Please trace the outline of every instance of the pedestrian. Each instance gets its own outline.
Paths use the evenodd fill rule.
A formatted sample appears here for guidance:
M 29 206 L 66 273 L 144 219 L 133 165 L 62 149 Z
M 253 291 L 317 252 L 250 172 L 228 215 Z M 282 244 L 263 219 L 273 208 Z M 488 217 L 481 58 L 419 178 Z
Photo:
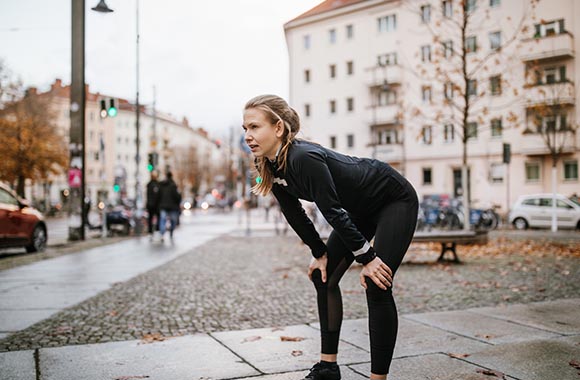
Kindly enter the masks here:
M 160 199 L 159 203 L 160 213 L 160 225 L 159 225 L 161 237 L 161 241 L 163 242 L 166 229 L 167 220 L 169 219 L 170 223 L 170 228 L 169 230 L 170 238 L 173 239 L 173 233 L 176 226 L 180 210 L 181 196 L 178 191 L 176 183 L 174 182 L 172 173 L 169 170 L 166 174 L 166 179 L 160 183 Z
M 279 202 L 289 224 L 311 250 L 313 256 L 307 272 L 316 289 L 321 335 L 321 360 L 314 365 L 305 379 L 316 380 L 339 380 L 341 374 L 336 360 L 342 319 L 342 303 L 339 281 L 354 260 L 361 264 L 360 284 L 366 290 L 371 356 L 371 379 L 386 379 L 392 358 L 398 329 L 398 316 L 392 292 L 393 278 L 411 242 L 417 220 L 418 202 L 416 192 L 408 181 L 388 164 L 380 161 L 343 155 L 314 143 L 295 138 L 300 129 L 299 115 L 281 98 L 274 95 L 262 95 L 252 99 L 245 105 L 243 126 L 246 142 L 253 154 L 258 177 L 252 189 L 254 193 L 264 195 L 272 192 Z M 315 202 L 324 217 L 333 229 L 326 243 L 322 241 L 311 220 L 307 217 L 299 199 Z M 374 236 L 374 248 L 369 242 Z
M 152 170 L 150 176 L 150 180 L 147 184 L 147 197 L 146 206 L 148 214 L 148 233 L 150 237 L 150 240 L 153 240 L 155 231 L 159 231 L 160 211 L 159 207 L 160 199 L 160 184 L 158 180 L 158 175 L 159 175 L 157 170 Z

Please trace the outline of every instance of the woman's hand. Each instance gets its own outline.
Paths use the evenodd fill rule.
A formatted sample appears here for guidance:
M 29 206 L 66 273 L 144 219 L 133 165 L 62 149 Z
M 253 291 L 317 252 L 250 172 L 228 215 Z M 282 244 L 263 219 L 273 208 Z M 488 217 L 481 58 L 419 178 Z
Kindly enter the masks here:
M 365 265 L 364 265 L 360 275 L 360 283 L 363 288 L 367 289 L 367 285 L 365 281 L 365 276 L 370 278 L 379 288 L 385 290 L 392 285 L 392 271 L 379 257 L 375 257 L 374 259 Z
M 328 258 L 327 260 L 327 254 L 325 253 L 322 257 L 318 258 L 318 259 L 313 257 L 309 265 L 308 274 L 308 276 L 312 282 L 312 275 L 314 271 L 314 270 L 319 269 L 321 273 L 321 278 L 323 283 L 327 282 L 326 281 L 326 270 Z

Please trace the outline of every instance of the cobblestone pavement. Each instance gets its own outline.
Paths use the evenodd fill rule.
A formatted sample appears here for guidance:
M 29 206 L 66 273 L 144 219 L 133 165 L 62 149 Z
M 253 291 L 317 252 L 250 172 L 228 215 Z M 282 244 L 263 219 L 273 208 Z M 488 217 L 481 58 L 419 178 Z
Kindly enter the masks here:
M 295 237 L 259 237 L 245 238 L 225 236 L 208 243 L 166 264 L 123 283 L 115 284 L 111 289 L 0 341 L 0 351 L 8 351 L 68 345 L 139 339 L 150 340 L 195 333 L 290 325 L 317 321 L 314 288 L 306 276 L 306 268 L 309 261 L 309 250 Z M 434 264 L 439 246 L 434 244 L 413 245 L 407 256 L 408 262 L 399 268 L 394 289 L 399 313 L 409 313 L 461 309 L 505 303 L 519 303 L 575 297 L 580 296 L 580 242 L 573 242 L 564 244 L 497 238 L 482 246 L 458 247 L 463 264 Z M 366 317 L 366 300 L 358 279 L 360 268 L 354 264 L 341 281 L 345 319 Z

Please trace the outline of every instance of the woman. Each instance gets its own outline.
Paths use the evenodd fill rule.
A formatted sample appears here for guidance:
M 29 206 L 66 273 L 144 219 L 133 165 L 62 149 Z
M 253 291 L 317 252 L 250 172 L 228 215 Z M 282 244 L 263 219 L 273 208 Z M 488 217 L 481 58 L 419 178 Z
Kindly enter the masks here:
M 274 95 L 263 95 L 252 99 L 245 105 L 243 126 L 245 133 L 245 140 L 253 154 L 258 174 L 253 191 L 264 196 L 271 191 L 277 199 L 288 222 L 313 253 L 308 273 L 316 288 L 321 331 L 321 361 L 315 365 L 305 379 L 324 380 L 340 380 L 340 372 L 336 362 L 342 316 L 342 300 L 338 283 L 354 260 L 363 265 L 360 277 L 361 285 L 365 288 L 368 306 L 371 353 L 371 379 L 386 379 L 393 354 L 397 332 L 397 312 L 391 289 L 393 277 L 412 239 L 417 219 L 418 201 L 413 187 L 395 170 L 387 164 L 376 160 L 345 156 L 314 143 L 295 139 L 300 127 L 298 114 L 282 99 Z M 299 199 L 314 201 L 333 229 L 325 245 L 301 206 Z M 374 248 L 368 243 L 374 237 Z

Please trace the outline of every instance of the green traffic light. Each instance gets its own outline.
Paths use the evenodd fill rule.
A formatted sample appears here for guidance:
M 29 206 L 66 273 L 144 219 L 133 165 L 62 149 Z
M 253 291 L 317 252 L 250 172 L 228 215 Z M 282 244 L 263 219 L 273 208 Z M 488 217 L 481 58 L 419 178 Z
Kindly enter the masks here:
M 117 114 L 117 108 L 113 107 L 110 107 L 108 110 L 108 116 L 111 117 L 115 117 Z
M 153 166 L 152 164 L 148 164 L 147 168 L 149 172 L 153 171 Z
M 113 188 L 114 192 L 119 192 L 120 190 L 120 186 L 117 184 L 115 184 Z

